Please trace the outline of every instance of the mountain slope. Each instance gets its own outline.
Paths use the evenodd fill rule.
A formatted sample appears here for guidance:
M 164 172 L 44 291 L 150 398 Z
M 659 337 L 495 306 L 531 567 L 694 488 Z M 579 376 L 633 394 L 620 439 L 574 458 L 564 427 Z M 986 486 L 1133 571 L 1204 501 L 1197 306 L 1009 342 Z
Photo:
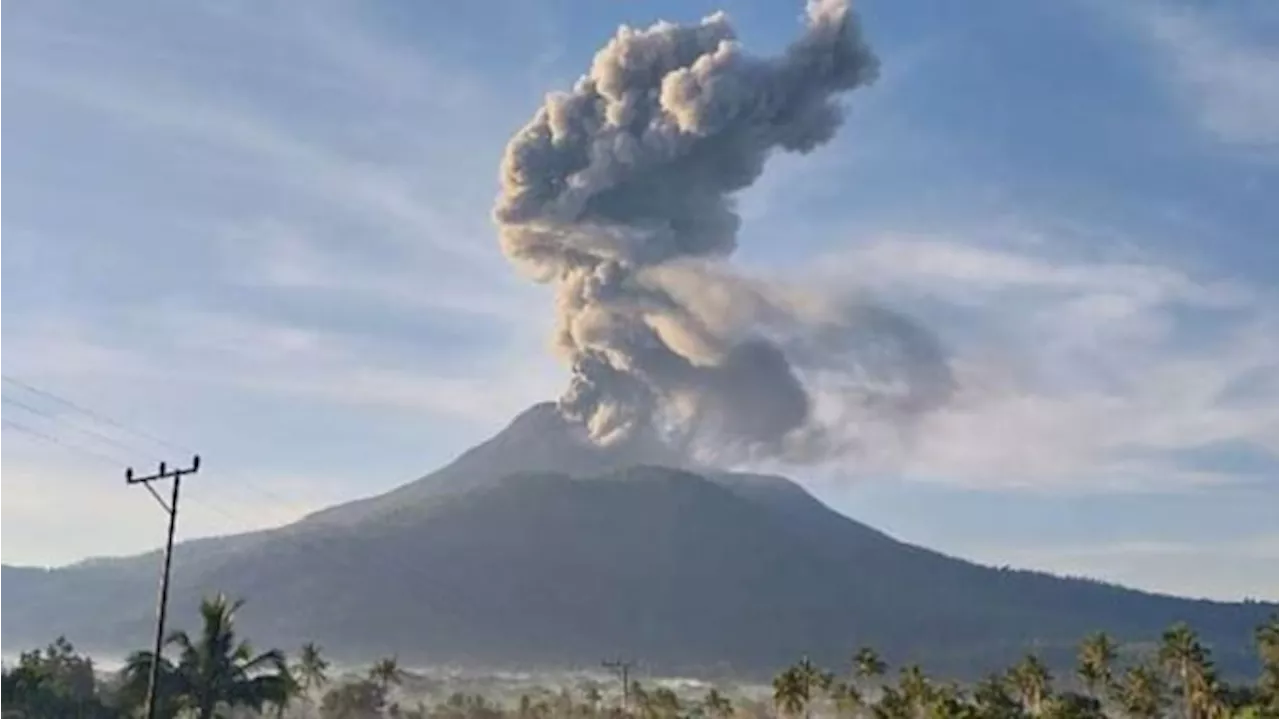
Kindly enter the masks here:
M 1243 667 L 1250 632 L 1275 606 L 1205 602 L 1155 596 L 1098 583 L 982 567 L 900 542 L 828 509 L 796 484 L 780 477 L 687 471 L 634 464 L 643 448 L 604 451 L 578 442 L 549 407 L 534 407 L 501 433 L 435 474 L 382 496 L 334 507 L 277 530 L 182 544 L 176 559 L 172 599 L 175 622 L 190 622 L 198 597 L 216 590 L 246 596 L 245 630 L 258 641 L 290 647 L 313 639 L 348 660 L 395 653 L 407 661 L 449 661 L 491 665 L 593 665 L 603 656 L 625 653 L 664 669 L 717 668 L 763 673 L 804 653 L 836 665 L 858 644 L 874 644 L 896 661 L 919 660 L 939 670 L 965 675 L 1009 660 L 1032 645 L 1061 660 L 1084 632 L 1104 628 L 1122 638 L 1149 639 L 1175 620 L 1189 620 L 1211 643 L 1227 668 Z M 157 555 L 97 561 L 50 571 L 5 567 L 3 632 L 11 650 L 65 633 L 81 646 L 117 651 L 146 645 L 153 609 Z

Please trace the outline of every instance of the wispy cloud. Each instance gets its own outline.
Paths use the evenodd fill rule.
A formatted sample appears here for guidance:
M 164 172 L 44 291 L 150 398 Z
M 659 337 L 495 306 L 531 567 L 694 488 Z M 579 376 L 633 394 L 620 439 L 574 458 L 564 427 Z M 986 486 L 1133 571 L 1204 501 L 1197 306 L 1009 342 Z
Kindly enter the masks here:
M 475 237 L 488 229 L 484 222 L 461 218 L 446 202 L 430 202 L 429 195 L 393 172 L 342 155 L 330 148 L 312 144 L 262 118 L 222 102 L 214 102 L 189 95 L 175 87 L 139 86 L 110 77 L 98 77 L 26 68 L 12 73 L 9 78 L 19 87 L 43 93 L 113 117 L 125 123 L 171 134 L 179 140 L 196 140 L 211 145 L 216 152 L 232 151 L 275 173 L 270 178 L 342 208 L 384 232 L 380 236 L 400 243 L 400 248 L 419 256 L 440 257 L 474 266 L 491 263 L 495 252 Z
M 917 311 L 924 322 L 937 328 L 948 346 L 958 389 L 949 404 L 927 416 L 904 446 L 890 442 L 882 461 L 869 472 L 901 472 L 916 479 L 982 486 L 1064 491 L 1163 490 L 1240 479 L 1239 470 L 1191 459 L 1227 445 L 1259 462 L 1275 461 L 1277 424 L 1274 390 L 1264 391 L 1276 371 L 1275 316 L 1259 290 L 1228 281 L 1202 281 L 1162 264 L 1044 257 L 1029 248 L 994 248 L 973 240 L 976 236 L 884 236 L 822 263 L 835 285 L 860 289 Z
M 1156 53 L 1155 64 L 1166 76 L 1172 90 L 1187 107 L 1201 126 L 1225 143 L 1266 148 L 1272 160 L 1277 139 L 1277 85 L 1279 76 L 1274 32 L 1270 34 L 1270 42 L 1261 43 L 1227 28 L 1221 19 L 1208 12 L 1183 5 L 1170 5 L 1159 3 L 1133 3 L 1122 6 Z

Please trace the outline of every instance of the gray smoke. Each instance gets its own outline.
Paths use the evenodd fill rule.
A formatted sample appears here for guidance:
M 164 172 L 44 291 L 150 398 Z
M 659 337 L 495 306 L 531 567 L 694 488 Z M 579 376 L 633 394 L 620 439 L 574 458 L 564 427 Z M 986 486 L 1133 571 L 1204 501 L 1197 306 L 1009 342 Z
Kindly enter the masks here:
M 930 337 L 901 316 L 866 303 L 823 299 L 737 276 L 722 261 L 734 250 L 739 223 L 732 194 L 754 183 L 772 151 L 808 152 L 830 140 L 843 120 L 836 96 L 874 80 L 878 63 L 861 39 L 856 18 L 844 0 L 810 0 L 803 34 L 776 59 L 744 54 L 724 13 L 716 14 L 689 28 L 662 22 L 642 31 L 622 26 L 570 92 L 553 94 L 506 147 L 495 214 L 505 254 L 539 281 L 554 283 L 557 291 L 555 350 L 572 364 L 573 379 L 558 405 L 565 417 L 581 423 L 594 440 L 605 445 L 654 431 L 666 441 L 704 456 L 805 461 L 856 451 L 869 437 L 866 426 L 902 425 L 944 397 L 951 383 L 942 355 Z

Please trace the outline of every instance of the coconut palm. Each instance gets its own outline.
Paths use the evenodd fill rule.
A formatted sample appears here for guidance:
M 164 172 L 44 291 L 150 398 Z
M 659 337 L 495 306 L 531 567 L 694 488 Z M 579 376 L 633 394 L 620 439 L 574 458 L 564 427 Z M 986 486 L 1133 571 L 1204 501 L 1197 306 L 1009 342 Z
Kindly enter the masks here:
M 999 675 L 993 674 L 988 676 L 977 684 L 973 690 L 972 701 L 978 716 L 993 719 L 1013 719 L 1023 716 L 1022 708 L 1018 700 L 1011 696 L 1006 679 Z
M 1078 654 L 1076 673 L 1090 696 L 1096 699 L 1100 698 L 1099 689 L 1108 687 L 1113 679 L 1111 666 L 1117 656 L 1117 646 L 1105 632 L 1097 632 L 1086 637 L 1081 643 Z
M 1154 667 L 1144 663 L 1128 668 L 1115 689 L 1117 701 L 1127 714 L 1134 719 L 1157 719 L 1166 703 L 1164 682 L 1159 673 Z
M 183 630 L 170 635 L 167 644 L 178 648 L 179 658 L 171 682 L 184 707 L 194 713 L 198 719 L 211 719 L 220 708 L 246 707 L 260 712 L 265 704 L 281 705 L 288 702 L 294 687 L 287 674 L 284 655 L 276 648 L 256 655 L 247 641 L 237 641 L 234 631 L 234 615 L 243 604 L 243 600 L 232 601 L 223 595 L 203 600 L 200 607 L 202 630 L 195 641 Z
M 774 691 L 775 704 L 786 713 L 793 715 L 804 714 L 807 718 L 810 704 L 819 691 L 825 691 L 830 688 L 834 678 L 830 673 L 824 672 L 804 656 L 801 661 L 786 670 L 774 680 Z
M 1279 692 L 1277 667 L 1280 662 L 1278 647 L 1278 635 L 1277 616 L 1273 614 L 1268 622 L 1258 627 L 1255 633 L 1255 640 L 1259 656 L 1263 666 L 1263 672 L 1258 683 L 1258 690 L 1264 711 L 1269 716 L 1278 714 L 1277 700 Z
M 807 687 L 797 668 L 793 665 L 785 670 L 773 680 L 773 697 L 775 705 L 781 713 L 788 716 L 796 717 L 806 710 L 809 698 Z
M 136 712 L 142 710 L 145 705 L 149 685 L 152 660 L 152 651 L 136 651 L 128 655 L 118 676 L 119 680 L 116 696 L 118 704 L 128 712 Z M 158 685 L 156 695 L 157 706 L 155 715 L 162 719 L 173 717 L 181 710 L 182 706 L 180 701 L 177 668 L 170 660 L 162 656 L 157 675 Z
M 706 715 L 712 719 L 727 719 L 733 715 L 733 703 L 714 687 L 709 689 L 701 703 L 702 708 Z
M 1016 665 L 1010 669 L 1008 677 L 1011 684 L 1016 691 L 1026 711 L 1033 716 L 1040 713 L 1043 702 L 1048 695 L 1052 678 L 1046 666 L 1033 654 L 1028 654 Z
M 602 699 L 602 695 L 598 687 L 593 683 L 587 685 L 583 690 L 583 697 L 587 711 L 585 713 L 592 716 L 598 713 L 600 705 Z
M 910 708 L 912 714 L 920 717 L 933 699 L 933 687 L 919 665 L 913 664 L 902 669 L 898 685 L 898 690 L 902 697 Z
M 896 688 L 892 686 L 884 686 L 882 690 L 879 699 L 872 708 L 873 716 L 877 719 L 915 719 L 909 700 Z
M 1095 696 L 1073 692 L 1064 692 L 1053 697 L 1045 703 L 1044 712 L 1045 719 L 1107 719 L 1107 714 L 1103 711 L 1101 703 Z
M 860 680 L 870 680 L 884 675 L 887 665 L 871 647 L 864 646 L 857 651 L 852 659 L 854 676 Z
M 322 648 L 313 642 L 307 642 L 299 650 L 298 660 L 291 670 L 297 679 L 302 690 L 308 694 L 322 688 L 328 681 L 327 670 L 330 664 L 322 655 Z
M 380 686 L 372 680 L 363 679 L 333 687 L 323 695 L 320 705 L 320 714 L 327 719 L 364 719 L 371 716 L 381 716 L 386 705 L 385 694 Z
M 956 682 L 950 681 L 940 685 L 932 686 L 929 693 L 929 701 L 924 715 L 930 719 L 954 719 L 967 716 L 972 713 L 966 694 Z
M 1184 716 L 1188 719 L 1202 719 L 1215 711 L 1219 689 L 1208 650 L 1200 643 L 1195 632 L 1184 623 L 1178 623 L 1163 633 L 1158 656 L 1160 663 L 1173 680 L 1178 684 L 1183 704 Z
M 854 716 L 864 707 L 865 703 L 862 693 L 853 683 L 837 682 L 830 688 L 830 695 L 838 717 L 849 717 Z
M 635 707 L 636 712 L 641 716 L 650 716 L 652 713 L 652 700 L 651 695 L 643 686 L 639 681 L 633 680 L 629 690 L 624 698 L 624 712 L 631 711 L 630 707 Z
M 400 686 L 407 674 L 400 668 L 397 657 L 392 656 L 381 659 L 374 663 L 369 672 L 369 679 L 377 683 L 385 694 L 393 686 Z
M 650 713 L 656 719 L 677 719 L 681 714 L 681 701 L 674 691 L 666 687 L 659 687 L 652 692 L 649 703 Z

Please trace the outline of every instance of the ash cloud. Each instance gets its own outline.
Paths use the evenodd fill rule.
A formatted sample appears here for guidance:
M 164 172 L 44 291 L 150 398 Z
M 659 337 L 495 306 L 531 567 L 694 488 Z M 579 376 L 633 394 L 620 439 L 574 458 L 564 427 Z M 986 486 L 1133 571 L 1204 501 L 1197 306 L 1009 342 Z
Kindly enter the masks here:
M 843 122 L 838 96 L 875 80 L 878 62 L 861 38 L 857 18 L 843 0 L 812 0 L 807 6 L 803 33 L 779 57 L 758 58 L 743 51 L 725 14 L 712 15 L 693 27 L 659 23 L 645 30 L 621 27 L 570 92 L 554 93 L 508 144 L 501 168 L 501 192 L 494 213 L 505 255 L 533 278 L 556 286 L 555 351 L 572 366 L 572 382 L 557 404 L 565 417 L 581 424 L 596 443 L 613 444 L 651 433 L 701 459 L 815 461 L 860 451 L 878 428 L 900 429 L 946 397 L 951 382 L 942 353 L 929 335 L 901 315 L 865 302 L 817 297 L 735 274 L 725 260 L 734 251 L 740 222 L 732 195 L 756 181 L 773 151 L 810 152 L 830 140 Z

